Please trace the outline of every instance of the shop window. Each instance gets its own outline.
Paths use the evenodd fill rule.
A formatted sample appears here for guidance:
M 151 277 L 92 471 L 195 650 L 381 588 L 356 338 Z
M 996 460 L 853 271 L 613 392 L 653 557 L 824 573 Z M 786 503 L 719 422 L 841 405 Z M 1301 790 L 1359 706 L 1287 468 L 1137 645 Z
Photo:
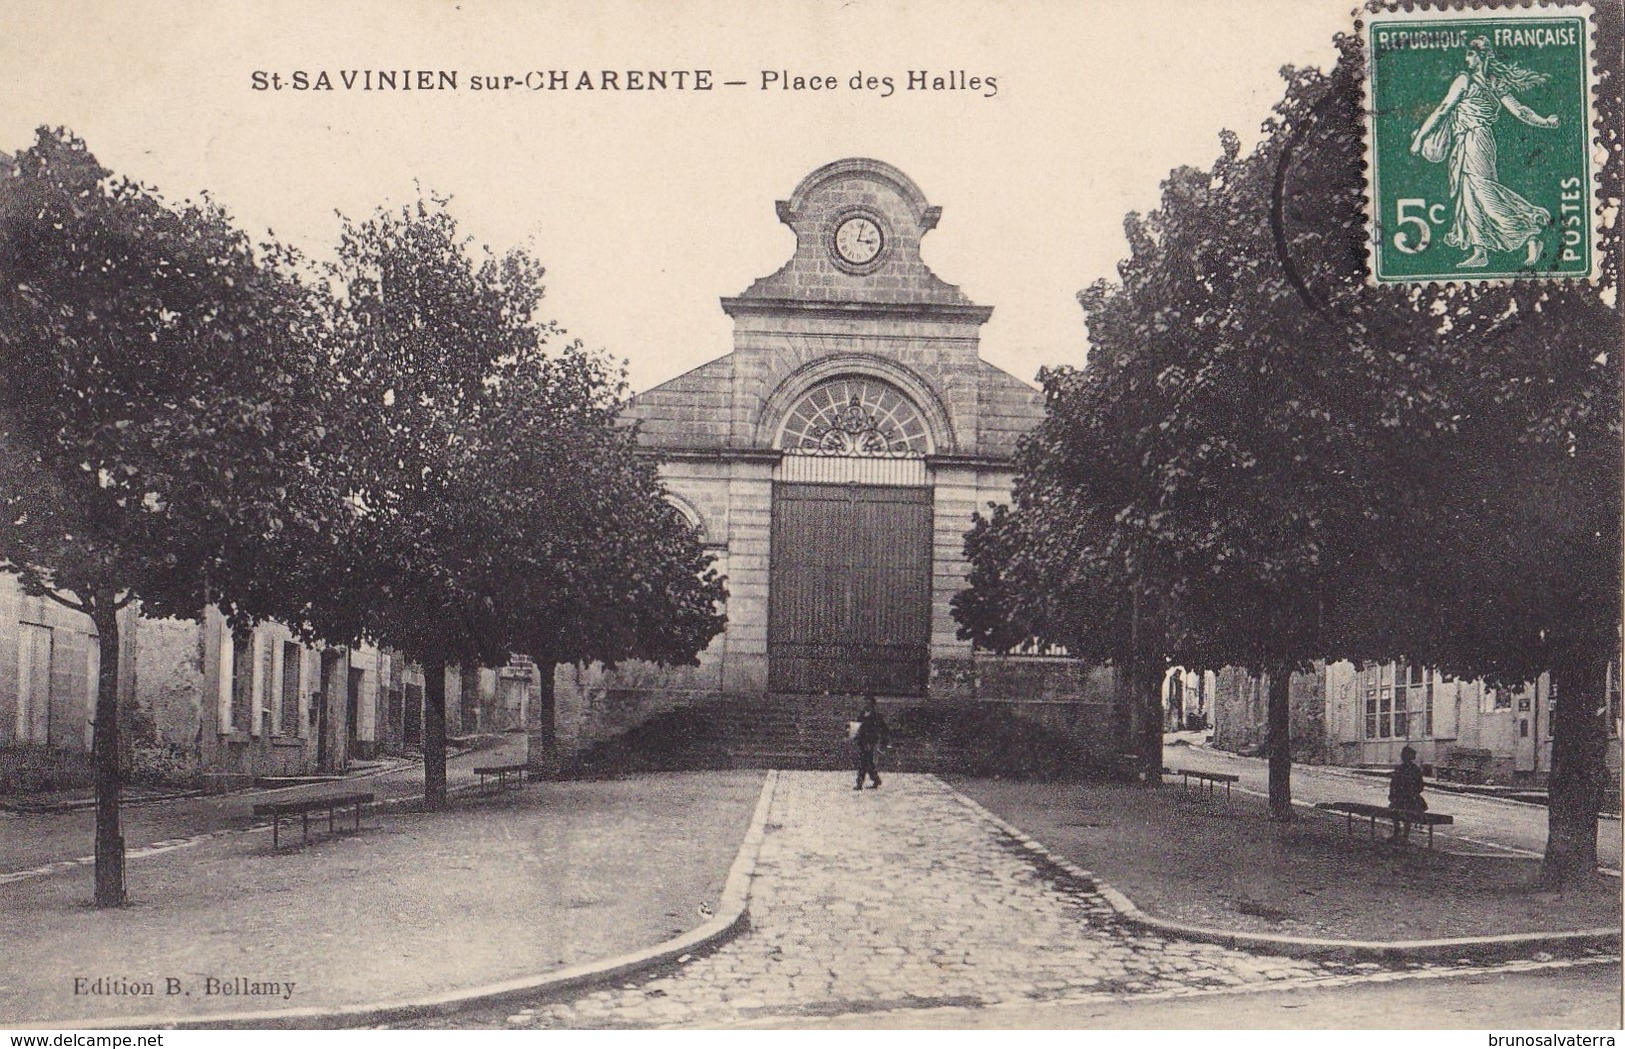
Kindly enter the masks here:
M 1398 739 L 1431 737 L 1433 733 L 1434 686 L 1431 673 L 1424 668 L 1397 664 L 1367 670 L 1365 693 L 1365 735 L 1371 739 Z

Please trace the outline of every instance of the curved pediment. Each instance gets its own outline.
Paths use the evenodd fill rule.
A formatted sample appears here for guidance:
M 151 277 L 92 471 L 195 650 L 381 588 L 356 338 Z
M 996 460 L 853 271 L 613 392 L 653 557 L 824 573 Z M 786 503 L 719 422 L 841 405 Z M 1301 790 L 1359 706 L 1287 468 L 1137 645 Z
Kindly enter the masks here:
M 976 305 L 955 286 L 942 281 L 924 263 L 919 252 L 922 236 L 936 226 L 941 209 L 928 203 L 920 187 L 895 167 L 869 158 L 848 158 L 823 166 L 802 180 L 788 200 L 778 202 L 778 217 L 796 233 L 797 245 L 794 255 L 778 272 L 756 281 L 739 297 L 722 300 L 728 314 L 815 309 L 845 313 L 929 312 L 980 325 L 992 310 Z

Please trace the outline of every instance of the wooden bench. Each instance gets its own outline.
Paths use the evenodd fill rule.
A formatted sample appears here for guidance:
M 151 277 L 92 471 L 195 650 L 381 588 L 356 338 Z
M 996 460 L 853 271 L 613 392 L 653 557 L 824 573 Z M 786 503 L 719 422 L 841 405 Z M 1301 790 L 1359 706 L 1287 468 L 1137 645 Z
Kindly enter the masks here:
M 1352 834 L 1352 819 L 1357 816 L 1369 818 L 1370 834 L 1374 838 L 1376 821 L 1380 818 L 1394 821 L 1396 830 L 1400 823 L 1426 826 L 1428 830 L 1428 848 L 1432 849 L 1435 826 L 1453 824 L 1453 817 L 1445 814 L 1395 809 L 1387 806 L 1348 801 L 1318 803 L 1315 807 L 1320 810 L 1343 813 L 1346 817 L 1346 830 Z
M 498 778 L 497 791 L 500 792 L 506 788 L 509 775 L 517 775 L 518 785 L 523 786 L 527 769 L 527 765 L 523 763 L 505 765 L 476 767 L 473 771 L 480 777 L 480 787 L 483 791 L 489 777 L 494 776 Z
M 297 815 L 301 817 L 304 840 L 308 840 L 310 813 L 326 810 L 328 820 L 328 829 L 330 833 L 335 831 L 335 812 L 347 808 L 354 808 L 354 829 L 359 832 L 363 806 L 374 802 L 374 794 L 357 792 L 326 795 L 312 798 L 256 804 L 253 808 L 254 816 L 270 816 L 273 820 L 273 849 L 279 848 L 279 831 L 281 817 Z
M 1223 783 L 1225 787 L 1225 794 L 1227 806 L 1230 802 L 1231 785 L 1239 781 L 1240 777 L 1234 774 L 1214 773 L 1165 767 L 1162 771 L 1164 775 L 1177 775 L 1183 777 L 1184 788 L 1188 791 L 1192 780 L 1197 780 L 1198 790 L 1207 795 L 1215 795 L 1217 784 Z

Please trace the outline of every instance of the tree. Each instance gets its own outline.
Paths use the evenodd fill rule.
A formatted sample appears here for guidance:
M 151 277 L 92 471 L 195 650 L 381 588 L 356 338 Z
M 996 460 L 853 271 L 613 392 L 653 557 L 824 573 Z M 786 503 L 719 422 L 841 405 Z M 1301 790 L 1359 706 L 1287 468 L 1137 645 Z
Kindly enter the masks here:
M 1270 675 L 1271 806 L 1279 817 L 1289 814 L 1286 689 L 1291 670 L 1314 658 L 1401 659 L 1468 677 L 1515 683 L 1550 670 L 1560 698 L 1556 711 L 1546 878 L 1557 883 L 1594 864 L 1607 655 L 1619 651 L 1621 459 L 1617 228 L 1605 231 L 1603 282 L 1372 288 L 1365 283 L 1359 39 L 1345 36 L 1333 74 L 1287 69 L 1287 92 L 1254 152 L 1243 157 L 1232 136 L 1212 171 L 1177 170 L 1165 184 L 1162 208 L 1127 222 L 1131 252 L 1116 284 L 1098 284 L 1082 294 L 1092 349 L 1086 369 L 1048 376 L 1049 416 L 1022 450 L 1017 498 L 1028 578 L 1063 605 L 1071 582 L 1054 551 L 1119 549 L 1133 557 L 1092 559 L 1096 577 L 1126 596 L 1155 597 L 1165 646 L 1181 663 L 1242 665 Z M 1610 76 L 1598 98 L 1608 157 L 1602 173 L 1608 196 L 1620 190 L 1620 79 Z M 1620 37 L 1617 10 L 1596 21 L 1603 53 Z M 1137 617 L 1122 601 L 1104 603 L 1107 627 Z
M 519 644 L 538 664 L 540 692 L 536 722 L 541 737 L 532 736 L 531 764 L 545 771 L 555 759 L 553 682 L 557 664 L 598 662 L 610 666 L 632 659 L 668 665 L 696 665 L 699 654 L 725 627 L 725 616 L 716 610 L 727 596 L 722 579 L 716 574 L 695 530 L 665 499 L 654 461 L 637 453 L 633 430 L 604 431 L 610 438 L 602 449 L 594 484 L 614 502 L 595 521 L 577 520 L 577 529 L 561 523 L 559 531 L 570 536 L 569 570 L 542 581 L 543 589 L 526 597 L 529 610 Z
M 1047 416 L 1018 452 L 1017 499 L 1029 584 L 1050 595 L 1040 618 L 1062 626 L 1070 649 L 1111 658 L 1133 685 L 1137 749 L 1153 756 L 1146 778 L 1160 769 L 1161 682 L 1170 660 L 1201 665 L 1242 664 L 1271 679 L 1271 810 L 1279 820 L 1291 818 L 1286 690 L 1292 671 L 1325 652 L 1321 608 L 1365 535 L 1358 436 L 1333 408 L 1344 395 L 1333 376 L 1309 373 L 1278 347 L 1304 324 L 1283 277 L 1260 269 L 1253 260 L 1269 255 L 1268 225 L 1247 204 L 1268 199 L 1270 159 L 1266 152 L 1243 159 L 1234 136 L 1226 136 L 1224 154 L 1212 173 L 1181 168 L 1165 184 L 1162 208 L 1125 224 L 1133 255 L 1120 267 L 1121 286 L 1098 283 L 1079 296 L 1089 323 L 1091 353 L 1087 368 L 1046 371 Z
M 1371 408 L 1370 368 L 1360 355 L 1333 353 L 1295 297 L 1284 267 L 1269 265 L 1273 248 L 1268 214 L 1279 155 L 1299 117 L 1287 106 L 1254 154 L 1243 157 L 1234 136 L 1223 135 L 1224 152 L 1211 171 L 1180 169 L 1165 184 L 1161 209 L 1128 222 L 1131 257 L 1121 268 L 1121 286 L 1099 283 L 1081 294 L 1093 346 L 1079 405 L 1058 397 L 1051 411 L 1081 413 L 1094 437 L 1070 453 L 1087 473 L 1094 455 L 1115 453 L 1121 479 L 1109 493 L 1115 524 L 1143 548 L 1138 577 L 1163 598 L 1169 646 L 1177 662 L 1242 666 L 1269 679 L 1270 803 L 1275 819 L 1291 820 L 1289 706 L 1290 675 L 1330 651 L 1327 610 L 1367 558 L 1381 510 L 1368 496 L 1383 461 L 1358 423 Z M 1292 89 L 1303 90 L 1314 78 L 1291 73 Z
M 124 901 L 117 701 L 120 611 L 136 602 L 159 615 L 192 618 L 215 602 L 239 625 L 275 607 L 285 595 L 264 567 L 285 533 L 314 531 L 320 523 L 300 501 L 264 498 L 307 484 L 309 463 L 299 454 L 307 419 L 292 394 L 306 386 L 314 363 L 308 325 L 314 314 L 309 290 L 291 276 L 293 259 L 274 246 L 258 249 L 211 203 L 168 206 L 149 188 L 110 176 L 76 137 L 44 128 L 0 182 L 0 510 L 0 567 L 16 574 L 24 591 L 86 614 L 95 626 L 101 655 L 93 738 L 96 779 L 96 903 L 112 907 Z
M 338 552 L 346 584 L 311 597 L 318 630 L 348 631 L 350 609 L 365 609 L 359 632 L 422 663 L 425 673 L 425 779 L 427 804 L 438 807 L 445 799 L 444 672 L 449 665 L 499 665 L 517 651 L 549 658 L 617 658 L 647 648 L 659 658 L 691 658 L 721 627 L 713 606 L 722 594 L 689 528 L 649 527 L 668 513 L 652 468 L 634 457 L 631 434 L 617 430 L 614 417 L 625 386 L 603 358 L 573 343 L 549 352 L 559 327 L 536 316 L 543 291 L 541 266 L 520 251 L 498 258 L 471 249 L 442 201 L 423 201 L 346 226 L 337 265 L 332 360 L 348 397 L 332 419 L 334 471 L 344 473 L 361 512 Z
M 482 416 L 483 469 L 500 491 L 501 509 L 487 524 L 487 541 L 507 552 L 492 561 L 498 572 L 489 580 L 494 612 L 508 647 L 536 661 L 539 692 L 533 713 L 530 763 L 539 771 L 550 771 L 556 754 L 553 684 L 556 664 L 598 661 L 610 665 L 632 658 L 676 666 L 696 663 L 699 652 L 722 630 L 726 619 L 717 610 L 726 593 L 693 527 L 669 504 L 654 461 L 638 450 L 635 431 L 616 422 L 626 394 L 623 377 L 602 357 L 571 343 L 543 369 L 511 368 L 502 372 L 500 404 Z
M 989 517 L 976 515 L 965 542 L 971 583 L 952 602 L 962 637 L 994 651 L 1008 651 L 1029 639 L 1065 646 L 1074 657 L 1113 664 L 1119 677 L 1118 735 L 1138 758 L 1134 776 L 1151 785 L 1161 784 L 1161 682 L 1165 672 L 1165 604 L 1142 572 L 1148 549 L 1119 520 L 1117 485 L 1124 476 L 1112 442 L 1096 440 L 1107 431 L 1086 421 L 1087 416 L 1065 408 L 1096 408 L 1086 374 L 1066 368 L 1043 373 L 1050 411 L 1044 423 L 1024 438 L 1017 457 L 1019 471 L 1013 493 L 1016 511 L 994 506 Z
M 1028 607 L 1030 599 L 1043 597 L 1047 590 L 1020 574 L 1030 563 L 1020 557 L 1023 540 L 1017 530 L 1018 521 L 1004 504 L 989 503 L 987 516 L 973 512 L 971 529 L 965 535 L 964 550 L 968 566 L 967 587 L 951 597 L 951 610 L 958 625 L 957 638 L 973 642 L 975 648 L 1004 655 L 1033 643 L 1046 633 L 1043 615 Z
M 1373 477 L 1372 502 L 1381 506 L 1382 532 L 1366 562 L 1373 570 L 1335 611 L 1338 652 L 1356 658 L 1395 658 L 1501 684 L 1522 683 L 1550 671 L 1557 694 L 1544 881 L 1557 886 L 1596 866 L 1597 813 L 1605 768 L 1607 664 L 1619 652 L 1621 609 L 1621 440 L 1618 291 L 1620 242 L 1617 225 L 1604 225 L 1601 281 L 1372 289 L 1361 278 L 1363 212 L 1357 71 L 1365 60 L 1358 39 L 1344 39 L 1342 59 L 1332 76 L 1307 82 L 1283 104 L 1302 116 L 1278 171 L 1275 222 L 1278 260 L 1327 345 L 1366 360 L 1383 403 L 1367 405 L 1361 425 L 1385 467 Z M 1605 72 L 1596 98 L 1605 160 L 1600 171 L 1604 199 L 1618 199 L 1621 187 L 1621 79 L 1616 67 Z M 1596 14 L 1598 54 L 1618 55 L 1621 11 L 1615 6 Z

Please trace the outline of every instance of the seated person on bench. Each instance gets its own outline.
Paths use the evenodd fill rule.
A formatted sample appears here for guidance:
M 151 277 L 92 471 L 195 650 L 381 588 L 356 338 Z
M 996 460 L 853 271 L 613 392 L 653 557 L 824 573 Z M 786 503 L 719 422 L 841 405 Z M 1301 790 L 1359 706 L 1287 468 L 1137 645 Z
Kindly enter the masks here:
M 1425 785 L 1421 768 L 1415 762 L 1416 750 L 1406 745 L 1401 752 L 1401 762 L 1391 774 L 1389 792 L 1389 807 L 1399 811 L 1420 814 L 1427 810 L 1427 804 L 1421 795 Z M 1389 841 L 1409 842 L 1410 823 L 1397 818 Z

